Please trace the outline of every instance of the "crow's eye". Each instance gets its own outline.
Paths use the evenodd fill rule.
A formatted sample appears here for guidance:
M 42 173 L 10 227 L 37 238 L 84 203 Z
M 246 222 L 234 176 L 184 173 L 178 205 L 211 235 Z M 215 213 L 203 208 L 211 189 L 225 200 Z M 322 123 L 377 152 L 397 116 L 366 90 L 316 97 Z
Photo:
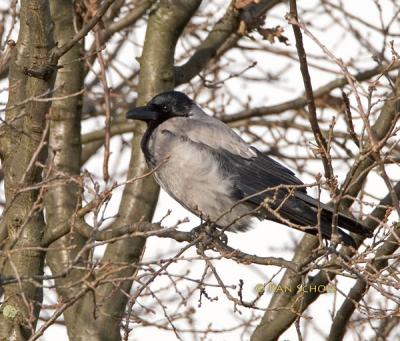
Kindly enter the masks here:
M 168 109 L 167 105 L 163 105 L 162 108 L 162 109 L 164 112 L 168 111 Z

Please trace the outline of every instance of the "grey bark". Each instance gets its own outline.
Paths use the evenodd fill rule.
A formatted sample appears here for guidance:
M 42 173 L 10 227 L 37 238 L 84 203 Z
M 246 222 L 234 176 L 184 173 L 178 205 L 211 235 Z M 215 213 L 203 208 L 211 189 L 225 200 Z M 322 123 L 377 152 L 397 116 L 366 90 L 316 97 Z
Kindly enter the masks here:
M 49 158 L 48 163 L 52 170 L 47 177 L 54 177 L 62 171 L 63 178 L 53 183 L 46 192 L 45 201 L 48 234 L 66 222 L 71 221 L 75 211 L 80 203 L 81 190 L 78 184 L 73 181 L 72 177 L 80 174 L 80 156 L 81 152 L 80 127 L 82 100 L 82 95 L 75 96 L 52 102 L 50 117 L 49 150 Z M 72 269 L 72 265 L 83 267 L 87 256 L 87 252 L 82 255 L 80 259 L 75 259 L 87 240 L 75 232 L 71 232 L 50 245 L 49 250 L 46 254 L 46 261 L 50 268 L 53 275 L 58 276 L 67 269 L 71 269 L 66 276 L 55 279 L 58 295 L 63 302 L 73 298 L 82 289 L 81 285 L 71 287 L 67 284 L 78 282 L 87 272 L 82 270 Z M 77 43 L 58 60 L 64 66 L 58 71 L 55 83 L 54 97 L 68 96 L 81 90 L 83 86 L 83 63 L 75 61 L 83 55 L 83 44 Z M 79 22 L 74 16 L 73 2 L 66 0 L 52 0 L 50 3 L 52 19 L 54 23 L 53 37 L 59 46 L 67 44 L 75 34 L 74 21 Z M 81 308 L 82 300 L 80 300 L 64 312 L 64 319 L 70 340 L 78 339 L 81 332 L 82 322 L 78 320 L 78 313 Z
M 8 250 L 13 250 L 8 259 L 1 258 L 1 272 L 4 277 L 16 277 L 25 276 L 30 277 L 41 276 L 43 269 L 44 253 L 38 249 L 45 226 L 42 211 L 39 204 L 41 193 L 36 190 L 19 191 L 41 180 L 41 168 L 35 165 L 35 161 L 45 162 L 45 155 L 43 147 L 45 121 L 49 106 L 47 102 L 25 101 L 28 99 L 48 93 L 53 86 L 52 67 L 48 64 L 50 50 L 53 45 L 50 28 L 50 16 L 48 2 L 44 0 L 21 0 L 19 37 L 16 46 L 12 48 L 12 55 L 9 76 L 9 96 L 6 112 L 6 124 L 4 128 L 6 141 L 2 156 L 4 175 L 5 193 L 7 202 L 4 219 L 8 234 L 7 243 L 3 250 L 6 254 Z M 0 323 L 0 340 L 26 340 L 33 333 L 36 324 L 42 299 L 42 289 L 38 280 L 39 285 L 29 282 L 7 285 L 4 289 L 5 300 L 1 308 Z M 23 249 L 29 246 L 29 250 Z

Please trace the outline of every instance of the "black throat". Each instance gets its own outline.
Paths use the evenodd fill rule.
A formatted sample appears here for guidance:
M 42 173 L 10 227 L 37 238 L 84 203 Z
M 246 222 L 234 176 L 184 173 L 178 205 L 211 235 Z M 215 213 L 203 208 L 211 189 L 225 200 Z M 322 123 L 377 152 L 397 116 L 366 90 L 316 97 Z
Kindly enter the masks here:
M 141 140 L 141 148 L 144 155 L 147 163 L 148 165 L 151 169 L 155 168 L 157 164 L 153 154 L 151 152 L 149 148 L 149 141 L 151 136 L 154 132 L 157 127 L 164 122 L 169 119 L 173 117 L 170 116 L 166 116 L 154 121 L 151 121 L 147 122 L 147 129 L 143 136 Z

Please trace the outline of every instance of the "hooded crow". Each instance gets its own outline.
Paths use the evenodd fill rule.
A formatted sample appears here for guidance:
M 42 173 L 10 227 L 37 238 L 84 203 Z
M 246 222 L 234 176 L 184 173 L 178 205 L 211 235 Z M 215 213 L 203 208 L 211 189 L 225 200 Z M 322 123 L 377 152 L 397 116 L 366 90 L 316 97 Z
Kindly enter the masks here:
M 287 168 L 248 144 L 228 126 L 219 120 L 209 116 L 192 100 L 182 92 L 170 91 L 157 95 L 145 106 L 136 108 L 127 112 L 127 118 L 147 122 L 147 129 L 141 141 L 141 147 L 148 165 L 153 170 L 156 181 L 171 196 L 191 212 L 214 223 L 215 227 L 232 231 L 244 231 L 251 227 L 251 218 L 268 219 L 278 222 L 314 235 L 320 233 L 324 238 L 331 239 L 333 212 L 330 207 L 307 195 L 305 185 Z M 372 234 L 365 225 L 343 214 L 338 214 L 337 219 L 338 233 L 343 243 L 355 246 L 354 239 L 340 228 L 368 237 Z

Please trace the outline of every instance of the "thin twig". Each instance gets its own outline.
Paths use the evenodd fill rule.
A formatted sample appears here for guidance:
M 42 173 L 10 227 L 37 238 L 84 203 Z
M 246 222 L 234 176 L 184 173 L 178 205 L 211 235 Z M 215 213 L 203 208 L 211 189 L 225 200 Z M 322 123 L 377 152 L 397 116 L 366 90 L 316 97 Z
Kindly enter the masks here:
M 317 143 L 319 148 L 325 172 L 325 177 L 329 180 L 333 179 L 334 176 L 327 143 L 320 129 L 318 122 L 314 97 L 311 80 L 308 69 L 306 53 L 303 44 L 302 34 L 300 29 L 296 24 L 298 18 L 296 0 L 290 0 L 290 14 L 289 21 L 292 25 L 296 42 L 296 46 L 299 58 L 300 66 L 306 94 L 309 114 L 309 120 Z

